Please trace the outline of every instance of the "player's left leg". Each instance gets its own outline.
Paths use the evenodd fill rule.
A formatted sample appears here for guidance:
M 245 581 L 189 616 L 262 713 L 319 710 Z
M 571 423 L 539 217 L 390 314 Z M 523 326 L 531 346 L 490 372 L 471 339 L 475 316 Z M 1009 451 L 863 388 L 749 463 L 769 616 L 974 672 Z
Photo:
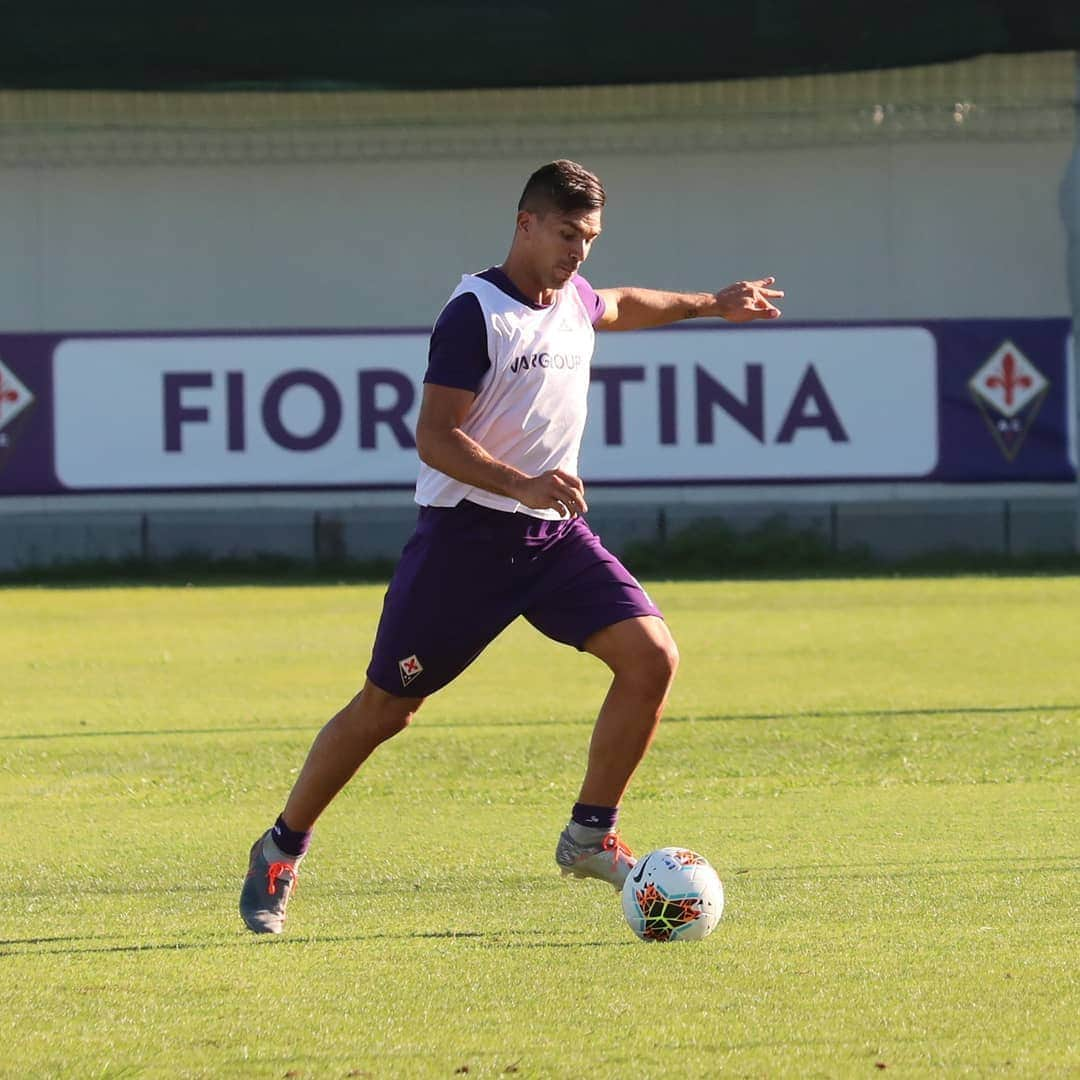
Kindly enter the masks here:
M 657 731 L 678 662 L 678 649 L 664 621 L 655 616 L 644 616 L 607 625 L 587 639 L 582 648 L 607 664 L 612 673 L 611 686 L 600 710 L 589 746 L 589 763 L 577 802 L 555 850 L 555 861 L 572 877 L 596 877 L 619 889 L 638 861 L 614 828 L 624 792 Z
M 678 651 L 664 621 L 654 615 L 623 620 L 597 631 L 587 639 L 582 648 L 608 664 L 614 678 L 598 715 L 590 743 L 586 773 L 571 819 L 561 835 L 555 858 L 565 874 L 581 878 L 596 877 L 620 888 L 637 861 L 616 830 L 617 812 L 628 784 L 655 735 L 678 663 Z
M 590 743 L 587 769 L 579 797 L 581 803 L 615 807 L 619 805 L 632 776 L 655 736 L 679 661 L 678 649 L 666 624 L 658 617 L 646 616 L 622 621 L 596 632 L 585 641 L 584 650 L 598 657 L 612 670 L 613 680 L 599 713 Z
M 631 777 L 654 737 L 678 661 L 678 652 L 658 609 L 626 568 L 602 544 L 584 521 L 576 520 L 565 528 L 557 543 L 544 553 L 545 562 L 533 585 L 533 600 L 525 609 L 526 618 L 546 635 L 598 656 L 611 670 L 614 678 L 595 725 L 584 784 L 556 850 L 556 861 L 565 873 L 578 877 L 597 877 L 619 888 L 636 861 L 616 830 L 619 805 Z

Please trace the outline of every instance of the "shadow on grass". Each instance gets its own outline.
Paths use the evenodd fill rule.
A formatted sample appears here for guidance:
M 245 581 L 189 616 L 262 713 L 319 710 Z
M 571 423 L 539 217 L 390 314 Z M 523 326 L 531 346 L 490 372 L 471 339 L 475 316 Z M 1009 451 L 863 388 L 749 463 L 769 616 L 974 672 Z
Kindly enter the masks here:
M 242 930 L 206 940 L 141 942 L 106 944 L 115 936 L 84 934 L 0 939 L 0 961 L 7 957 L 57 955 L 67 956 L 202 951 L 259 947 L 272 943 L 280 947 L 300 947 L 378 942 L 444 941 L 495 949 L 540 949 L 545 950 L 625 948 L 639 944 L 634 939 L 604 940 L 548 940 L 543 929 L 489 932 L 470 930 L 359 933 L 353 934 L 253 935 Z M 913 862 L 860 863 L 841 866 L 819 863 L 764 867 L 741 867 L 728 870 L 724 877 L 737 878 L 755 877 L 770 883 L 843 881 L 850 882 L 883 880 L 942 879 L 973 876 L 1060 875 L 1075 873 L 1080 867 L 1073 855 L 1027 857 L 997 856 L 917 860 Z
M 148 952 L 178 952 L 246 948 L 272 942 L 280 946 L 309 946 L 388 941 L 404 942 L 437 939 L 447 941 L 481 942 L 492 948 L 505 949 L 549 949 L 608 948 L 634 945 L 634 941 L 543 941 L 514 939 L 545 934 L 540 930 L 523 930 L 510 934 L 506 932 L 454 931 L 389 933 L 361 933 L 350 935 L 255 935 L 242 931 L 232 935 L 205 941 L 141 942 L 130 944 L 93 944 L 102 940 L 91 935 L 0 939 L 0 960 L 7 957 L 48 955 L 125 954 Z
M 834 710 L 813 710 L 790 713 L 737 713 L 702 716 L 667 716 L 662 724 L 703 723 L 815 719 L 886 719 L 923 716 L 980 715 L 1007 715 L 1080 712 L 1080 703 L 1064 704 L 1059 703 L 1016 706 L 935 707 L 896 709 Z M 74 738 L 196 736 L 234 734 L 268 735 L 294 733 L 315 734 L 320 726 L 317 719 L 309 725 L 276 726 L 271 729 L 252 726 L 171 729 L 89 730 L 41 733 L 12 733 L 0 735 L 0 742 L 53 740 Z M 488 728 L 550 727 L 592 725 L 596 719 L 591 713 L 583 713 L 579 719 L 554 719 L 441 722 L 414 725 L 413 733 L 431 734 L 444 730 Z
M 841 881 L 849 882 L 883 880 L 894 881 L 917 879 L 938 879 L 984 875 L 989 877 L 1070 874 L 1080 869 L 1080 863 L 1072 856 L 1044 856 L 1025 859 L 1008 858 L 921 860 L 912 868 L 907 868 L 912 864 L 857 864 L 840 869 L 816 864 L 755 869 L 741 868 L 732 872 L 732 876 L 760 876 L 772 883 Z

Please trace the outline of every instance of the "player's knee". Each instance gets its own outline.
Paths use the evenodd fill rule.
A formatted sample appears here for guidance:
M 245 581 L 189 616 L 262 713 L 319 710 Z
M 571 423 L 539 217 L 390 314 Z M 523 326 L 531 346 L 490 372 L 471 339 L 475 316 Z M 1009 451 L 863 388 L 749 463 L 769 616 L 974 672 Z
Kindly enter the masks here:
M 410 699 L 392 699 L 377 711 L 376 726 L 381 739 L 385 740 L 403 732 L 409 727 L 422 700 Z
M 678 647 L 668 634 L 661 638 L 651 640 L 648 645 L 636 651 L 618 674 L 634 683 L 642 694 L 649 696 L 663 697 L 667 692 L 678 668 L 679 660 Z
M 669 678 L 673 678 L 678 669 L 681 659 L 678 647 L 674 640 L 669 635 L 664 650 L 665 658 L 669 673 Z
M 384 741 L 405 730 L 410 724 L 416 712 L 423 702 L 424 698 L 402 698 L 389 694 L 369 682 L 346 708 L 350 722 L 359 729 L 364 729 L 379 742 Z
M 665 689 L 670 686 L 679 666 L 680 657 L 677 645 L 669 634 L 664 640 L 657 642 L 653 661 L 656 680 L 663 685 Z
M 406 730 L 411 724 L 419 706 L 404 712 L 398 712 L 391 722 L 391 725 L 394 729 L 393 733 L 396 734 Z

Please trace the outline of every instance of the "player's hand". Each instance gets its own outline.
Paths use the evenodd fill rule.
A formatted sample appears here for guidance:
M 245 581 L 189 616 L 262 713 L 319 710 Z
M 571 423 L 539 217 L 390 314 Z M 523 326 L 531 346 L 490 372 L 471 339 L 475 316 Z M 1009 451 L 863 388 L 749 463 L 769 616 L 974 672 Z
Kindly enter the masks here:
M 772 288 L 775 283 L 774 276 L 752 281 L 739 281 L 714 294 L 714 305 L 708 314 L 717 315 L 729 321 L 738 323 L 764 319 L 773 319 L 781 317 L 781 312 L 771 301 L 785 297 L 784 291 Z
M 588 510 L 584 495 L 584 486 L 581 479 L 563 470 L 556 469 L 547 471 L 537 476 L 524 478 L 514 495 L 520 503 L 532 509 L 556 509 L 562 517 L 576 517 Z

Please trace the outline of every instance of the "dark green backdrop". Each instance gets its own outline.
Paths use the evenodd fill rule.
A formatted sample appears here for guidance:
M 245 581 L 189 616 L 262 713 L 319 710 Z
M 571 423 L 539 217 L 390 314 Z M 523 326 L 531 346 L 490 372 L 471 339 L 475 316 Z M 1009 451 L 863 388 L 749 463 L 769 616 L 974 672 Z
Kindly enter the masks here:
M 1080 48 L 1080 0 L 955 0 L 843 3 L 832 0 L 718 0 L 710 4 L 667 2 L 520 3 L 491 0 L 365 3 L 219 3 L 212 6 L 163 0 L 103 3 L 0 0 L 0 86 L 31 88 L 188 88 L 265 86 L 289 89 L 328 87 L 449 88 L 704 80 L 901 66 L 964 58 L 983 53 Z

